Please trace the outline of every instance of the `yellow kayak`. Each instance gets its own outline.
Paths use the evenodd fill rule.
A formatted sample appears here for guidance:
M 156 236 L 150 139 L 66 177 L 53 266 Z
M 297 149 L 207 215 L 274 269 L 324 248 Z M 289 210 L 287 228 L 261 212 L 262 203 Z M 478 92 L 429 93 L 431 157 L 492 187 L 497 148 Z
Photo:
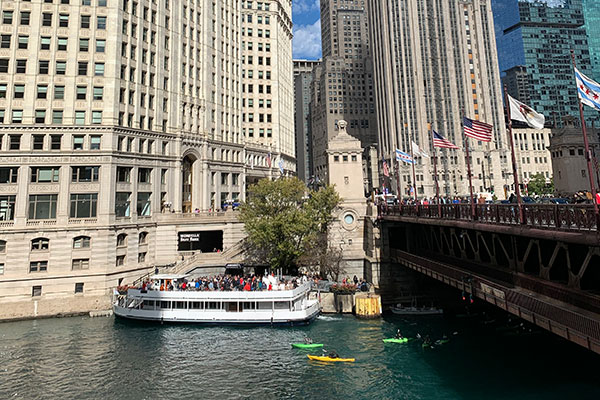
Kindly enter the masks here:
M 321 356 L 307 355 L 308 358 L 312 360 L 328 362 L 354 362 L 356 358 L 332 358 L 324 356 Z

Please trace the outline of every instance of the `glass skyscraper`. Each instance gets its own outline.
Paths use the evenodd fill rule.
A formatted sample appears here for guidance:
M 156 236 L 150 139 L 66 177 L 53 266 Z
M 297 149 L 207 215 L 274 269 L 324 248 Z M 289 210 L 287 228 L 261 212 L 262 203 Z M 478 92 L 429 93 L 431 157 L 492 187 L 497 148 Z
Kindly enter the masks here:
M 560 125 L 563 116 L 579 117 L 577 94 L 571 59 L 571 50 L 574 50 L 578 68 L 588 76 L 592 75 L 588 38 L 585 27 L 583 0 L 492 0 L 500 70 L 503 76 L 503 82 L 526 82 L 527 88 L 517 87 L 513 84 L 508 85 L 511 96 L 529 102 L 532 107 L 546 116 L 547 123 L 551 125 L 555 121 Z M 585 114 L 587 124 L 600 122 L 600 113 L 586 107 Z M 510 74 L 527 74 L 526 79 L 521 76 L 518 80 Z M 529 93 L 527 97 L 522 99 L 524 91 Z M 599 9 L 596 4 L 589 9 Z M 591 4 L 598 0 L 586 0 Z
M 591 77 L 600 82 L 600 0 L 583 0 L 583 8 L 586 31 L 588 37 L 588 41 L 592 70 L 593 72 Z

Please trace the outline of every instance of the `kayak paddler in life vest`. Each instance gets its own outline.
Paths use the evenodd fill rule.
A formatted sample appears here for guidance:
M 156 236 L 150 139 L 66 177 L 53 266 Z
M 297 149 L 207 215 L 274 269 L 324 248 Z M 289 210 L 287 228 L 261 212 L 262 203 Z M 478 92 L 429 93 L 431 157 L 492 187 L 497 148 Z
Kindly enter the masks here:
M 312 344 L 313 342 L 313 341 L 310 337 L 306 336 L 304 338 L 304 344 Z
M 400 330 L 401 329 L 398 329 L 395 337 L 397 339 L 402 339 L 404 338 Z
M 334 351 L 328 351 L 324 349 L 323 350 L 323 357 L 334 358 L 339 358 L 339 355 Z

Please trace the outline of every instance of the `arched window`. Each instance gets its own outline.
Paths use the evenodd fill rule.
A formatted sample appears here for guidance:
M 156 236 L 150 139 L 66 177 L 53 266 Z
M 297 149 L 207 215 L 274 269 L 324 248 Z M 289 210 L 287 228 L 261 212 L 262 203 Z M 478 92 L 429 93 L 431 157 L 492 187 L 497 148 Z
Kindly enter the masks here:
M 73 239 L 73 249 L 75 249 L 90 248 L 91 240 L 92 239 L 88 236 L 78 236 Z
M 140 232 L 139 235 L 139 243 L 140 245 L 145 244 L 147 244 L 148 238 L 148 232 Z
M 49 248 L 49 239 L 45 238 L 36 238 L 31 241 L 31 250 L 34 251 L 48 250 Z
M 117 247 L 125 247 L 127 244 L 127 234 L 123 233 L 122 233 L 117 236 Z
M 7 242 L 3 240 L 0 240 L 0 253 L 5 253 L 6 251 L 6 244 Z

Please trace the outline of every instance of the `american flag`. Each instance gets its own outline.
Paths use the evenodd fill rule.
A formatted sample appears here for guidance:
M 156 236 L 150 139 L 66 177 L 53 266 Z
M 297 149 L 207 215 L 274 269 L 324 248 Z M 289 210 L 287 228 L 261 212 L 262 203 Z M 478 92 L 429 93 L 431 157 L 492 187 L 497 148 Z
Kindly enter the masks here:
M 470 137 L 480 141 L 489 142 L 492 140 L 492 132 L 493 126 L 482 122 L 463 117 L 464 134 L 468 137 Z
M 272 164 L 272 159 L 271 152 L 269 152 L 266 159 L 268 167 L 271 168 Z
M 459 147 L 455 145 L 436 132 L 434 130 L 433 132 L 433 141 L 434 147 L 446 148 L 455 149 L 459 149 Z
M 384 157 L 383 162 L 383 175 L 387 177 L 389 177 L 389 169 L 386 161 Z

